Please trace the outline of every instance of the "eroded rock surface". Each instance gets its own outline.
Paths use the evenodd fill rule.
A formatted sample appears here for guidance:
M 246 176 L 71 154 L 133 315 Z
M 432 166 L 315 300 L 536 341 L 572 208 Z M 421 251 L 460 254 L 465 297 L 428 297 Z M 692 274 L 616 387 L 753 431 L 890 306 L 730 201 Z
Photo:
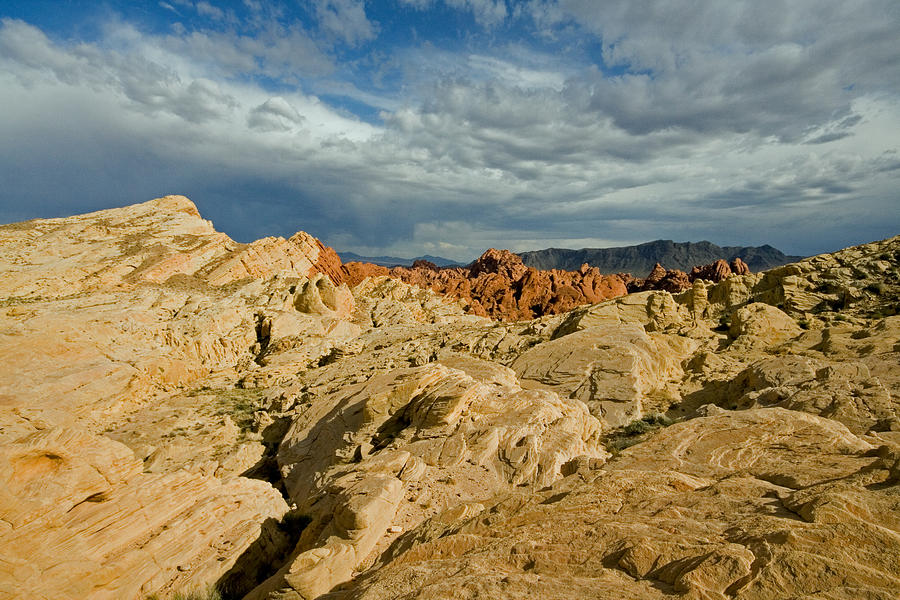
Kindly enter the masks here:
M 353 285 L 369 277 L 390 277 L 458 299 L 471 314 L 506 320 L 521 320 L 567 312 L 581 305 L 592 304 L 629 293 L 658 290 L 678 293 L 690 288 L 693 281 L 700 279 L 715 283 L 735 275 L 750 274 L 749 267 L 738 258 L 730 264 L 723 260 L 693 269 L 690 274 L 677 270 L 668 270 L 658 264 L 645 279 L 636 279 L 629 273 L 603 275 L 598 268 L 583 264 L 578 271 L 542 270 L 525 266 L 520 257 L 506 250 L 490 249 L 468 267 L 439 267 L 422 259 L 410 266 L 389 268 L 367 263 L 351 262 L 344 266 L 347 281 Z
M 238 477 L 260 463 L 267 451 L 266 440 L 249 412 L 262 395 L 239 394 L 234 385 L 268 356 L 306 344 L 310 361 L 328 353 L 336 341 L 359 331 L 349 320 L 355 305 L 331 250 L 306 233 L 240 245 L 213 229 L 187 198 L 172 195 L 134 206 L 72 217 L 0 226 L 0 358 L 5 365 L 0 390 L 0 596 L 12 598 L 133 598 L 220 583 L 247 592 L 292 547 L 296 537 L 278 527 L 288 505 L 269 482 Z
M 521 389 L 513 372 L 493 363 L 471 359 L 446 357 L 457 369 L 437 362 L 418 367 L 396 369 L 317 400 L 293 422 L 277 453 L 288 493 L 301 511 L 314 519 L 300 541 L 310 549 L 300 552 L 269 585 L 282 587 L 305 598 L 314 598 L 349 578 L 355 570 L 385 550 L 398 533 L 418 526 L 423 520 L 456 505 L 523 488 L 540 489 L 559 479 L 564 466 L 577 457 L 601 462 L 608 454 L 599 442 L 600 426 L 581 402 L 546 391 Z
M 473 314 L 508 320 L 520 320 L 564 312 L 582 304 L 593 303 L 626 294 L 625 281 L 617 275 L 602 275 L 598 269 L 585 265 L 578 271 L 549 270 L 544 271 L 524 266 L 520 257 L 506 250 L 490 249 L 468 267 L 440 268 L 425 261 L 419 261 L 410 268 L 402 267 L 388 268 L 365 263 L 348 263 L 345 268 L 349 274 L 348 281 L 352 284 L 360 282 L 367 276 L 389 276 L 463 301 L 466 308 Z
M 305 234 L 239 245 L 212 229 L 185 198 L 172 197 L 114 211 L 0 227 L 4 273 L 0 311 L 0 357 L 8 365 L 0 396 L 0 595 L 16 598 L 137 598 L 228 584 L 234 597 L 289 600 L 320 598 L 895 598 L 900 582 L 900 370 L 900 237 L 876 242 L 753 275 L 739 265 L 716 264 L 684 276 L 691 286 L 677 293 L 656 289 L 605 299 L 604 282 L 585 267 L 575 274 L 533 271 L 495 250 L 485 255 L 465 284 L 424 263 L 411 270 L 429 272 L 416 282 L 342 268 L 325 246 Z M 683 279 L 662 269 L 655 278 L 661 287 Z M 522 320 L 492 321 L 495 309 Z M 483 316 L 467 314 L 478 301 Z
M 448 597 L 573 598 L 892 598 L 900 582 L 900 522 L 897 518 L 900 497 L 883 460 L 871 453 L 872 447 L 833 421 L 779 408 L 714 414 L 671 426 L 647 442 L 634 447 L 600 469 L 580 472 L 537 494 L 515 494 L 479 509 L 448 511 L 400 538 L 376 565 L 338 598 Z
M 225 480 L 214 477 L 211 469 L 160 474 L 143 473 L 143 465 L 126 446 L 101 436 L 59 428 L 40 431 L 0 448 L 0 517 L 4 525 L 0 538 L 3 555 L 0 590 L 4 597 L 60 599 L 99 598 L 135 598 L 152 591 L 201 587 L 220 578 L 240 561 L 244 572 L 262 568 L 266 562 L 285 553 L 289 539 L 276 525 L 288 509 L 283 497 L 268 483 L 238 477 Z

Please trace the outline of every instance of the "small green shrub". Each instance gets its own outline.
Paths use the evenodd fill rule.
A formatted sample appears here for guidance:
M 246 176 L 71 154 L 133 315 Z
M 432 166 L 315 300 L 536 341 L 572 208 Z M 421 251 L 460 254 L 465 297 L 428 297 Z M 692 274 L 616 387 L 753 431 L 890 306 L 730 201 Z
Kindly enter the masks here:
M 652 428 L 649 424 L 642 420 L 637 420 L 630 423 L 624 427 L 624 433 L 631 436 L 642 434 L 648 431 Z
M 642 421 L 651 425 L 666 427 L 672 424 L 674 421 L 663 413 L 652 413 L 654 414 L 647 415 L 642 418 Z
M 207 588 L 207 590 L 202 592 L 201 591 L 184 593 L 180 592 L 175 592 L 170 600 L 222 600 L 221 594 L 213 588 Z
M 251 430 L 254 413 L 263 408 L 262 403 L 265 391 L 258 388 L 245 389 L 241 388 L 215 390 L 211 391 L 216 395 L 217 415 L 229 415 L 240 430 L 245 433 Z
M 188 592 L 176 591 L 168 598 L 171 600 L 223 600 L 221 593 L 213 586 L 209 586 L 203 591 L 194 591 Z M 158 594 L 152 594 L 145 597 L 145 600 L 163 600 Z
M 610 433 L 606 438 L 604 443 L 607 450 L 614 456 L 618 455 L 621 451 L 642 441 L 642 435 L 651 432 L 660 428 L 669 426 L 675 422 L 674 420 L 662 413 L 654 413 L 645 416 L 640 419 L 635 420 L 621 428 Z

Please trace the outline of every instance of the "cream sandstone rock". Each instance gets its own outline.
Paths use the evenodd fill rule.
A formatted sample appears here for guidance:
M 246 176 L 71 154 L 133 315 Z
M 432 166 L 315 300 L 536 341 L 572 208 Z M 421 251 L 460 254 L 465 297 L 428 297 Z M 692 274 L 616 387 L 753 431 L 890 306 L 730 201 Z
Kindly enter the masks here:
M 8 366 L 0 380 L 0 510 L 4 520 L 0 532 L 0 596 L 15 598 L 134 598 L 153 592 L 206 586 L 224 579 L 229 570 L 246 579 L 236 589 L 252 587 L 255 570 L 282 553 L 288 538 L 274 525 L 287 510 L 284 501 L 269 483 L 234 477 L 261 459 L 263 447 L 257 452 L 228 417 L 235 432 L 224 437 L 222 410 L 235 411 L 234 400 L 188 392 L 214 373 L 231 388 L 262 351 L 258 321 L 267 319 L 271 303 L 296 314 L 291 289 L 326 270 L 332 272 L 328 249 L 306 234 L 243 245 L 214 230 L 186 197 L 170 196 L 137 205 L 71 217 L 0 226 L 0 359 Z M 338 300 L 331 315 L 305 315 L 323 339 L 346 323 L 353 304 L 346 286 L 322 285 Z M 148 462 L 137 460 L 127 447 L 100 434 L 127 440 Z M 279 350 L 307 342 L 301 331 Z M 170 416 L 165 404 L 180 405 Z M 350 326 L 345 338 L 359 331 Z
M 263 562 L 283 552 L 287 539 L 264 521 L 280 519 L 288 508 L 278 493 L 267 483 L 238 478 L 223 482 L 213 477 L 186 471 L 163 475 L 145 474 L 128 447 L 109 439 L 74 430 L 57 428 L 35 433 L 0 448 L 0 514 L 4 525 L 0 537 L 4 558 L 0 572 L 0 593 L 9 598 L 61 599 L 92 598 L 134 598 L 160 588 L 202 586 L 221 577 L 238 562 Z M 252 547 L 255 557 L 245 554 Z
M 613 427 L 625 425 L 660 407 L 648 406 L 650 395 L 681 379 L 683 373 L 680 362 L 696 348 L 696 343 L 689 339 L 674 336 L 650 335 L 638 324 L 617 324 L 591 327 L 538 345 L 520 355 L 511 365 L 521 379 L 540 383 L 562 395 L 578 399 L 586 403 L 594 415 Z
M 547 598 L 768 598 L 804 596 L 890 598 L 900 582 L 895 494 L 878 486 L 889 474 L 869 452 L 871 447 L 832 421 L 792 411 L 763 409 L 715 414 L 670 427 L 652 439 L 629 450 L 588 479 L 576 474 L 533 496 L 512 496 L 459 519 L 435 518 L 403 536 L 377 566 L 336 598 L 381 599 L 415 593 L 417 598 L 474 597 L 530 598 L 536 593 Z
M 755 345 L 774 346 L 787 341 L 800 335 L 802 331 L 795 321 L 776 307 L 757 302 L 749 304 L 736 311 L 732 317 L 730 333 L 733 337 L 737 338 L 734 343 L 738 347 L 747 347 Z
M 363 564 L 376 547 L 384 549 L 384 533 L 390 527 L 409 529 L 437 510 L 459 502 L 519 486 L 544 487 L 560 477 L 563 465 L 579 455 L 601 459 L 607 454 L 599 445 L 599 425 L 578 400 L 564 400 L 551 392 L 522 390 L 516 383 L 510 384 L 511 374 L 469 359 L 458 361 L 483 378 L 480 382 L 463 372 L 438 364 L 392 371 L 350 388 L 332 399 L 316 402 L 294 422 L 278 453 L 288 491 L 301 511 L 314 517 L 298 548 L 299 553 L 287 570 L 268 584 L 267 591 L 282 586 L 303 598 L 311 598 L 348 579 L 356 567 Z M 399 502 L 406 495 L 411 502 Z
M 896 496 L 900 459 L 900 318 L 897 312 L 900 237 L 860 246 L 758 274 L 734 275 L 715 285 L 698 279 L 685 293 L 644 292 L 526 322 L 500 323 L 464 314 L 464 304 L 385 277 L 367 278 L 348 291 L 334 252 L 306 234 L 239 245 L 213 229 L 184 197 L 168 197 L 140 205 L 63 219 L 0 226 L 0 357 L 8 367 L 0 389 L 0 596 L 131 598 L 228 583 L 244 591 L 276 570 L 248 599 L 443 597 L 652 598 L 894 597 L 898 582 Z M 269 483 L 236 476 L 245 471 L 283 484 L 295 508 L 279 527 L 287 506 Z M 300 532 L 300 514 L 312 519 Z

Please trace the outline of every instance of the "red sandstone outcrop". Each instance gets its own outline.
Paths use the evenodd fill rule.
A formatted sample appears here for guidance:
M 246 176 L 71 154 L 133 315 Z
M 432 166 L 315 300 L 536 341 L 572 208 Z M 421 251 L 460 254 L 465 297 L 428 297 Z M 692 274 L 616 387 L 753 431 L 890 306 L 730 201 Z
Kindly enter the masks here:
M 735 258 L 730 265 L 723 258 L 706 265 L 694 267 L 689 274 L 677 269 L 669 270 L 657 263 L 646 279 L 632 279 L 626 283 L 629 293 L 644 291 L 659 290 L 667 291 L 671 293 L 679 293 L 692 287 L 694 281 L 700 279 L 716 283 L 734 275 L 744 275 L 750 273 L 749 267 L 739 258 Z
M 750 273 L 749 267 L 739 258 L 735 258 L 730 265 L 724 260 L 720 259 L 708 265 L 694 267 L 691 271 L 689 277 L 691 283 L 696 279 L 702 279 L 713 282 L 721 281 L 733 275 L 742 275 Z
M 344 280 L 353 287 L 367 277 L 387 276 L 465 301 L 471 314 L 507 320 L 521 320 L 568 311 L 580 305 L 593 303 L 635 292 L 658 290 L 679 293 L 690 288 L 695 279 L 717 282 L 736 274 L 749 274 L 749 267 L 738 258 L 730 264 L 723 260 L 693 268 L 690 274 L 676 269 L 668 270 L 658 263 L 645 279 L 637 279 L 627 273 L 604 275 L 596 268 L 584 263 L 578 271 L 541 270 L 525 266 L 519 256 L 509 251 L 491 248 L 468 267 L 440 268 L 426 260 L 415 261 L 411 267 L 385 267 L 368 263 L 350 262 L 342 266 Z M 322 272 L 332 272 L 319 267 Z
M 739 258 L 735 258 L 732 262 L 730 266 L 733 274 L 740 275 L 750 274 L 750 270 L 748 265 L 744 261 Z
M 691 287 L 691 282 L 688 275 L 682 271 L 676 269 L 668 270 L 657 263 L 649 275 L 644 279 L 636 279 L 629 283 L 628 288 L 628 292 L 635 292 L 657 290 L 663 290 L 672 293 L 678 293 Z
M 577 271 L 550 270 L 544 271 L 525 266 L 518 256 L 506 250 L 490 249 L 468 267 L 440 268 L 427 261 L 416 261 L 412 267 L 395 267 L 390 269 L 371 264 L 350 262 L 344 265 L 347 284 L 354 286 L 368 276 L 388 276 L 465 301 L 473 314 L 509 320 L 519 320 L 568 311 L 577 306 L 620 296 L 627 293 L 625 282 L 619 275 L 604 275 L 597 269 L 584 265 Z
M 311 268 L 308 277 L 312 277 L 317 273 L 322 273 L 328 276 L 336 286 L 344 282 L 345 274 L 341 260 L 336 251 L 332 248 L 323 244 L 318 239 L 314 238 L 318 252 L 317 260 Z

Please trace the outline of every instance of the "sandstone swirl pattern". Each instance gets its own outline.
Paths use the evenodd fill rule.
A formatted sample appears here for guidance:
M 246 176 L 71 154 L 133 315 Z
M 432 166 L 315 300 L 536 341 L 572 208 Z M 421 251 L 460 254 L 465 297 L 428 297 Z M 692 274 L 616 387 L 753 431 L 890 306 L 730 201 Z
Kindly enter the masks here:
M 330 249 L 305 233 L 239 245 L 211 227 L 186 198 L 171 196 L 142 204 L 80 216 L 0 226 L 0 519 L 0 598 L 146 598 L 218 585 L 228 598 L 299 600 L 367 598 L 896 598 L 900 583 L 900 238 L 892 238 L 755 274 L 716 264 L 678 293 L 655 289 L 563 307 L 562 284 L 524 306 L 556 305 L 560 313 L 505 323 L 466 313 L 472 305 L 389 277 L 348 272 Z M 498 252 L 479 276 L 487 291 L 498 268 L 526 278 Z M 661 282 L 682 276 L 657 273 Z

